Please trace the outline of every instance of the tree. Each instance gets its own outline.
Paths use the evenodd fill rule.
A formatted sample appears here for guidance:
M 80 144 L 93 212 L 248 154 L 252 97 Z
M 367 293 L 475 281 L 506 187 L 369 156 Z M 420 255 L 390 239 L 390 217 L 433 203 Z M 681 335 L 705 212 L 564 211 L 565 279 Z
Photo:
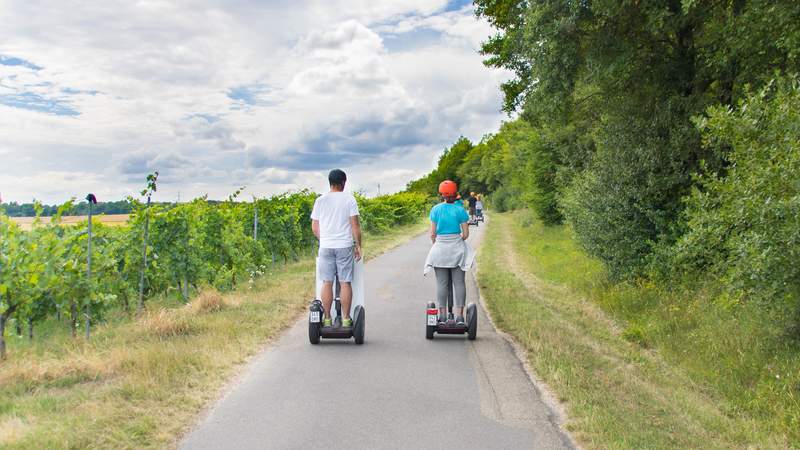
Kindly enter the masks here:
M 677 240 L 685 228 L 682 199 L 694 184 L 690 174 L 704 167 L 720 173 L 725 170 L 724 153 L 712 152 L 700 145 L 700 135 L 690 120 L 714 104 L 735 105 L 747 84 L 762 85 L 778 71 L 800 70 L 800 3 L 791 0 L 712 2 L 661 0 L 649 2 L 593 2 L 476 0 L 476 12 L 498 29 L 498 33 L 483 44 L 486 65 L 512 70 L 516 77 L 503 85 L 506 111 L 521 111 L 523 119 L 545 134 L 534 159 L 541 163 L 533 173 L 544 211 L 554 212 L 553 203 L 567 211 L 581 241 L 591 253 L 604 259 L 620 277 L 641 274 L 656 243 L 667 245 Z M 562 194 L 568 194 L 567 201 L 558 200 Z

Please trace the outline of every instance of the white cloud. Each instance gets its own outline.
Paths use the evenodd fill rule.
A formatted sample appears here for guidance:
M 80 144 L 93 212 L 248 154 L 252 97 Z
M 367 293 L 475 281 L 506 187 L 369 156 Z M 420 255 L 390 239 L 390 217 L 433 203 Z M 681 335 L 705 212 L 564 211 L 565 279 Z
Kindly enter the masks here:
M 189 3 L 152 1 L 75 4 L 34 1 L 5 3 L 0 9 L 0 54 L 29 62 L 32 67 L 0 64 L 0 163 L 0 187 L 4 200 L 27 201 L 35 197 L 52 203 L 95 189 L 106 198 L 118 198 L 140 189 L 145 171 L 159 169 L 164 186 L 158 195 L 171 200 L 180 192 L 183 199 L 206 193 L 220 199 L 244 183 L 250 193 L 262 195 L 300 187 L 324 188 L 324 168 L 334 164 L 349 170 L 353 186 L 381 181 L 383 192 L 401 189 L 409 179 L 430 169 L 441 149 L 462 134 L 474 139 L 496 129 L 501 119 L 499 84 L 506 74 L 484 68 L 475 49 L 491 29 L 475 19 L 470 9 L 444 12 L 445 0 L 248 1 L 220 2 L 202 0 Z M 407 35 L 422 28 L 438 34 L 435 42 L 418 43 Z M 385 38 L 408 43 L 400 52 L 386 48 Z

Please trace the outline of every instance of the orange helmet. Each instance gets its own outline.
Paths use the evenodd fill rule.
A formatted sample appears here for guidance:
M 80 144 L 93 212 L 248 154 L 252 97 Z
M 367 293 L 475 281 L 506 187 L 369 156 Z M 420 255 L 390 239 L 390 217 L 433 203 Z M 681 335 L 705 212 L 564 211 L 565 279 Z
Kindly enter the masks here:
M 450 180 L 446 180 L 441 182 L 439 186 L 439 192 L 442 196 L 447 197 L 456 197 L 458 188 L 456 183 Z

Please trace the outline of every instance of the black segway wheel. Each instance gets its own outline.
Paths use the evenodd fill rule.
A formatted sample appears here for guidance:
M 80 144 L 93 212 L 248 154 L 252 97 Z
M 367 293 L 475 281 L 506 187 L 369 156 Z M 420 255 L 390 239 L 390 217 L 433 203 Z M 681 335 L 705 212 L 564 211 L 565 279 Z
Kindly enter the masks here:
M 436 330 L 436 325 L 431 323 L 432 319 L 431 318 L 431 314 L 436 308 L 436 304 L 433 302 L 428 302 L 426 312 L 426 339 L 434 339 L 434 334 Z M 438 315 L 438 309 L 437 312 Z
M 309 309 L 309 340 L 311 344 L 315 345 L 320 342 L 323 313 L 322 303 L 318 300 L 314 300 Z
M 426 339 L 430 339 L 429 340 L 434 338 L 434 334 L 436 327 L 434 326 L 427 325 L 426 328 Z
M 469 340 L 475 340 L 477 335 L 477 306 L 473 303 L 469 303 L 467 310 L 467 315 L 468 327 L 467 332 Z
M 320 342 L 321 328 L 319 323 L 315 323 L 309 322 L 309 340 L 311 344 L 315 345 Z
M 365 330 L 365 309 L 360 305 L 356 307 L 354 313 L 355 317 L 353 335 L 355 339 L 355 343 L 358 345 L 364 344 Z

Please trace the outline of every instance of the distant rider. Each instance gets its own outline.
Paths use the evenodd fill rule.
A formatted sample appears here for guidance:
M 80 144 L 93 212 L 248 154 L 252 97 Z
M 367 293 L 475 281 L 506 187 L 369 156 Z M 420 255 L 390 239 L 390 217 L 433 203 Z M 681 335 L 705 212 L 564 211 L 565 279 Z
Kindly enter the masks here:
M 439 186 L 439 192 L 442 196 L 443 202 L 435 206 L 430 212 L 431 228 L 430 234 L 433 245 L 425 262 L 425 273 L 429 272 L 432 267 L 435 271 L 437 282 L 437 301 L 439 308 L 439 321 L 443 323 L 446 319 L 448 296 L 453 288 L 455 292 L 453 310 L 457 324 L 465 324 L 463 313 L 466 297 L 465 272 L 470 269 L 474 259 L 474 252 L 465 241 L 469 238 L 468 215 L 460 204 L 455 203 L 457 198 L 457 186 L 455 182 L 446 179 Z
M 477 200 L 476 193 L 474 192 L 470 192 L 470 195 L 467 200 L 469 211 L 469 217 L 471 221 L 474 221 L 476 217 L 476 206 Z
M 346 175 L 341 169 L 333 169 L 329 174 L 330 192 L 324 194 L 316 199 L 311 215 L 313 232 L 320 242 L 318 261 L 318 270 L 323 283 L 321 297 L 324 310 L 323 326 L 332 326 L 331 309 L 333 298 L 333 283 L 337 275 L 341 286 L 340 297 L 343 317 L 342 327 L 351 327 L 350 309 L 353 295 L 351 283 L 353 279 L 354 264 L 361 259 L 361 232 L 357 202 L 352 194 L 343 192 L 346 182 Z
M 476 197 L 476 201 L 475 205 L 476 215 L 478 218 L 482 217 L 483 204 L 482 199 L 482 195 L 477 193 Z

